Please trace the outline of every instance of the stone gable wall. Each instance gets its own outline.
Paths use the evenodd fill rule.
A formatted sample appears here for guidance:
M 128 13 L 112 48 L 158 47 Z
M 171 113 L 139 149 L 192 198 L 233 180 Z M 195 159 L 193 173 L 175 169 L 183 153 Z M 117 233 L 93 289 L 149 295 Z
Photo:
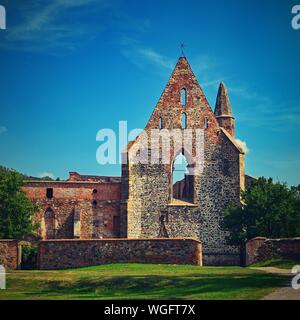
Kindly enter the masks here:
M 194 201 L 192 206 L 172 206 L 172 163 L 175 157 L 170 159 L 170 163 L 148 164 L 133 163 L 131 160 L 138 149 L 146 148 L 151 155 L 151 146 L 142 144 L 141 136 L 131 145 L 128 154 L 128 165 L 122 169 L 122 198 L 124 203 L 121 216 L 125 217 L 127 211 L 127 220 L 122 223 L 122 235 L 132 238 L 153 238 L 159 235 L 161 225 L 160 218 L 162 212 L 168 212 L 168 219 L 165 219 L 165 227 L 169 237 L 192 237 L 201 241 L 203 245 L 203 253 L 210 256 L 209 264 L 218 264 L 225 259 L 230 264 L 239 264 L 239 248 L 227 245 L 225 239 L 226 234 L 220 227 L 225 208 L 231 203 L 240 204 L 240 191 L 244 186 L 244 159 L 243 155 L 221 130 L 215 117 L 195 77 L 184 59 L 179 61 L 144 131 L 150 136 L 150 130 L 159 128 L 159 118 L 163 119 L 164 129 L 181 129 L 181 118 L 184 111 L 187 116 L 187 129 L 204 129 L 205 118 L 208 118 L 209 126 L 204 131 L 204 169 L 202 173 L 194 176 Z M 186 89 L 187 99 L 186 105 L 183 107 L 180 100 L 182 87 Z M 171 136 L 171 154 L 175 155 L 178 151 L 174 149 L 176 142 Z M 197 155 L 194 147 L 191 155 Z M 157 145 L 161 153 L 161 142 Z M 195 146 L 195 135 L 193 141 Z M 233 259 L 225 257 L 234 257 Z
M 173 264 L 185 264 L 202 265 L 202 252 L 201 243 L 193 239 L 106 239 L 104 240 L 47 240 L 39 242 L 39 265 L 40 269 L 54 269 L 71 268 L 110 263 L 150 263 Z

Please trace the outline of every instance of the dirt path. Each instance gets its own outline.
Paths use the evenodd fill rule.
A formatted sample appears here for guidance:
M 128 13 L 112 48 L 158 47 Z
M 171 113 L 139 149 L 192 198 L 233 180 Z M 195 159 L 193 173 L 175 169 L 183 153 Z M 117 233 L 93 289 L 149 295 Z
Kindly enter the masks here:
M 291 274 L 290 270 L 271 267 L 254 267 L 250 269 L 258 270 L 274 274 L 283 275 L 288 276 L 286 287 L 280 288 L 269 294 L 261 299 L 262 300 L 300 300 L 300 289 L 296 290 L 291 287 L 291 280 L 294 275 Z

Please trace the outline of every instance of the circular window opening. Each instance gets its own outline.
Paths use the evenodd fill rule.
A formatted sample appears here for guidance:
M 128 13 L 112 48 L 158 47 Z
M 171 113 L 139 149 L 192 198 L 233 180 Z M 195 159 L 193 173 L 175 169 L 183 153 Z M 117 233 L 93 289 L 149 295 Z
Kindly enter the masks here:
M 93 189 L 93 193 L 96 194 L 98 192 L 97 189 Z

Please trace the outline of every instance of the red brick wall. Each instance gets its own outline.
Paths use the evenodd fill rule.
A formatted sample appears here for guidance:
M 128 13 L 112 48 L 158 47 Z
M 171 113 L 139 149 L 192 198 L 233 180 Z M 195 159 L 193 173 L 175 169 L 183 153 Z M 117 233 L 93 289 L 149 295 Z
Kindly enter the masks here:
M 55 269 L 79 267 L 109 263 L 124 263 L 128 262 L 141 263 L 189 264 L 202 266 L 202 249 L 201 242 L 193 239 L 106 239 L 104 240 L 50 240 L 40 241 L 39 246 L 39 265 L 40 269 Z
M 19 265 L 20 258 L 19 256 L 20 252 L 19 254 L 18 242 L 17 240 L 0 240 L 0 265 L 3 265 L 5 268 L 10 269 L 17 269 Z
M 40 234 L 44 239 L 50 237 L 54 233 L 56 239 L 69 239 L 74 237 L 74 210 L 80 212 L 80 238 L 103 238 L 118 237 L 119 231 L 114 228 L 113 222 L 120 214 L 120 182 L 110 181 L 108 176 L 107 181 L 93 182 L 84 182 L 80 181 L 72 182 L 69 181 L 65 182 L 35 182 L 31 181 L 27 182 L 23 189 L 29 199 L 40 207 L 40 211 L 36 214 L 34 220 L 40 223 Z M 55 232 L 47 231 L 50 226 L 46 226 L 44 220 L 46 209 L 52 209 L 55 219 Z M 46 196 L 47 188 L 53 188 L 53 198 L 49 200 Z
M 269 239 L 261 237 L 257 237 L 248 241 L 246 244 L 246 265 L 248 265 L 261 261 L 280 258 L 283 259 L 300 259 L 300 238 L 273 239 Z
M 120 200 L 120 183 L 105 183 L 73 182 L 27 182 L 23 189 L 27 195 L 31 200 L 35 200 L 46 199 L 46 188 L 54 188 L 53 197 L 56 199 L 63 199 L 86 200 L 100 200 Z M 94 188 L 98 193 L 93 193 Z

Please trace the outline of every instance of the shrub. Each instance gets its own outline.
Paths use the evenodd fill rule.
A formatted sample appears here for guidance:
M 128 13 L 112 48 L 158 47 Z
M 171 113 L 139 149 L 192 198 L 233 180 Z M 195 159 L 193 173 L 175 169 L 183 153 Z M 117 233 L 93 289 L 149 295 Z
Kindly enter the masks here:
M 34 246 L 26 244 L 22 246 L 22 257 L 21 268 L 29 270 L 30 269 L 37 269 L 37 262 L 38 252 L 38 248 Z

